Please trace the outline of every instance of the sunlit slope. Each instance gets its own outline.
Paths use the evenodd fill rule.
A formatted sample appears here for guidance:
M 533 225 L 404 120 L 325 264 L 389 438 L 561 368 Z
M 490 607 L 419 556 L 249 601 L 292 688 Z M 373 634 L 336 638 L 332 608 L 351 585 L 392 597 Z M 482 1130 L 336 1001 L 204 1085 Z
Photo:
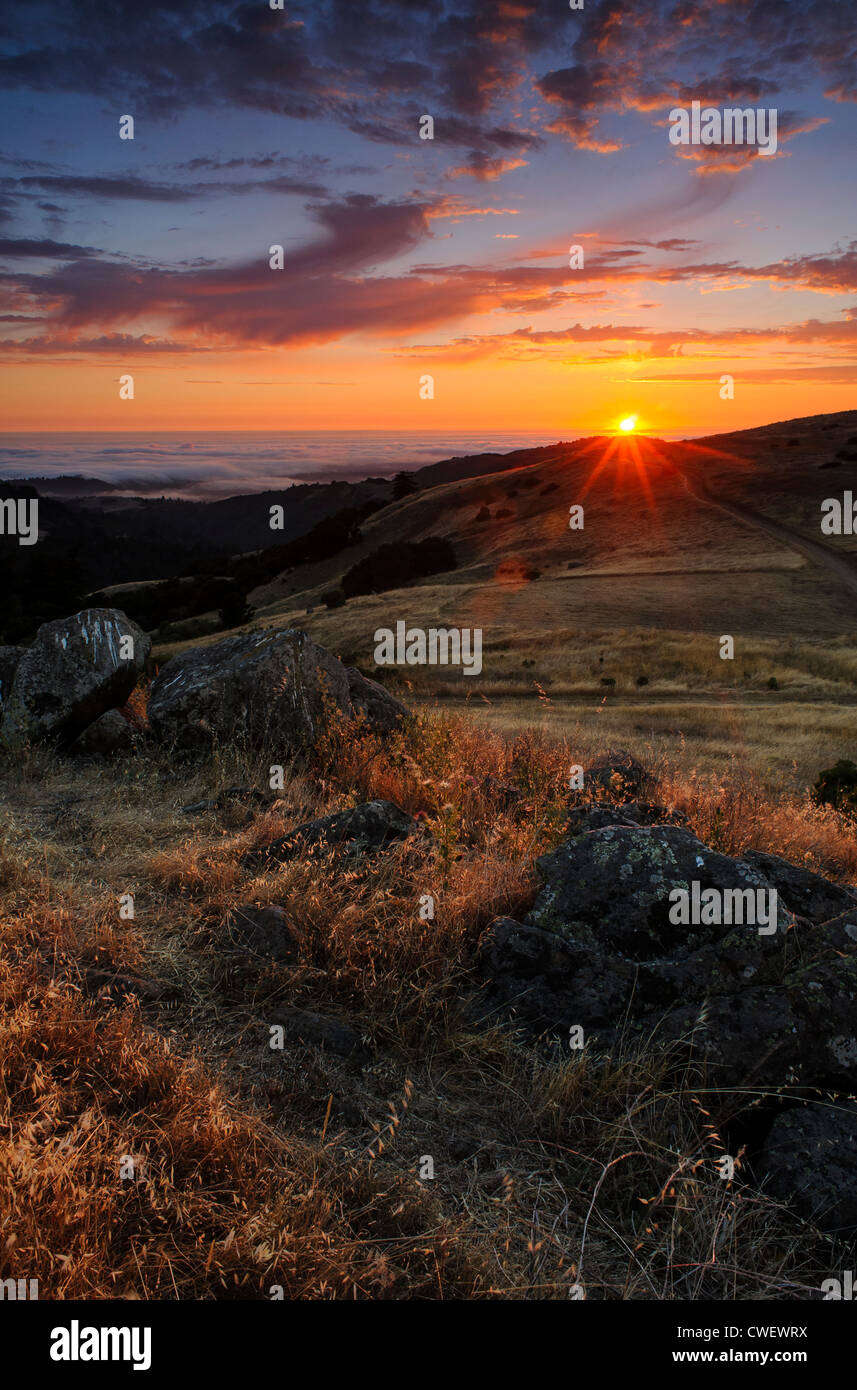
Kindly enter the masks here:
M 375 627 L 403 618 L 412 623 L 478 623 L 509 631 L 517 642 L 533 631 L 644 626 L 689 631 L 788 634 L 797 638 L 840 634 L 856 629 L 854 596 L 840 580 L 787 541 L 725 512 L 693 492 L 695 481 L 779 515 L 813 514 L 836 472 L 817 467 L 838 449 L 854 425 L 848 417 L 832 417 L 841 424 L 804 422 L 801 448 L 783 446 L 787 462 L 778 466 L 771 446 L 788 425 L 679 446 L 646 439 L 595 438 L 564 446 L 545 461 L 528 467 L 431 488 L 385 507 L 363 523 L 361 543 L 331 560 L 297 570 L 250 596 L 259 619 L 298 622 L 327 641 L 336 635 L 363 650 Z M 393 540 L 421 540 L 429 535 L 449 538 L 459 561 L 455 571 L 394 591 L 351 599 L 345 609 L 319 611 L 322 597 L 360 557 Z M 575 506 L 583 506 L 583 529 L 568 526 Z
M 857 544 L 854 536 L 821 533 L 821 502 L 850 490 L 857 498 L 857 410 L 828 415 L 808 417 L 701 440 L 677 453 L 687 471 L 704 480 L 709 490 L 755 509 L 779 523 L 790 526 L 844 554 L 857 557 Z

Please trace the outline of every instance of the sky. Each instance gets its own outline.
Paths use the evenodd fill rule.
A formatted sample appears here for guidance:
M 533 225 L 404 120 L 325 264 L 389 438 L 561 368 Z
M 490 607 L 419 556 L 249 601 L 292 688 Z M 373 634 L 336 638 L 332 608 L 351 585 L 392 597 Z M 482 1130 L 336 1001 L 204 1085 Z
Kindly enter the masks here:
M 630 415 L 650 434 L 721 432 L 854 406 L 857 371 L 857 33 L 854 0 L 584 0 L 580 10 L 558 0 L 326 0 L 227 2 L 216 0 L 28 0 L 0 18 L 0 360 L 0 423 L 6 430 L 522 430 L 562 439 L 609 430 Z M 672 144 L 670 111 L 692 104 L 777 111 L 777 153 L 750 146 Z M 120 139 L 120 118 L 133 116 L 134 139 Z M 120 377 L 133 377 L 133 399 L 120 399 Z M 270 268 L 270 247 L 283 246 L 282 269 Z

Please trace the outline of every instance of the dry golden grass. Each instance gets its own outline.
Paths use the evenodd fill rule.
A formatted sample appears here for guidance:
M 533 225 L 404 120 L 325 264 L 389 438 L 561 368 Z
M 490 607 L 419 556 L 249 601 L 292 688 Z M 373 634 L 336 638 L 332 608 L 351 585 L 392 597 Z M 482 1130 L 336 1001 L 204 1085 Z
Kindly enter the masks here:
M 817 778 L 819 771 L 853 752 L 857 738 L 857 710 L 855 706 L 773 699 L 756 702 L 729 698 L 656 703 L 641 698 L 631 703 L 608 694 L 585 701 L 543 695 L 522 699 L 471 699 L 467 704 L 468 715 L 483 728 L 509 735 L 526 723 L 538 729 L 544 737 L 564 742 L 578 763 L 610 746 L 632 744 L 646 763 L 675 770 L 678 775 L 696 780 L 702 773 L 731 783 L 750 775 L 773 795 L 785 790 L 801 801 Z M 465 702 L 449 700 L 449 708 L 463 709 Z
M 76 765 L 38 754 L 3 775 L 0 1086 L 0 1278 L 39 1278 L 41 1298 L 266 1298 L 277 1284 L 289 1298 L 558 1298 L 581 1282 L 589 1298 L 804 1298 L 831 1270 L 833 1254 L 822 1238 L 737 1175 L 725 1184 L 714 1166 L 725 1142 L 705 1076 L 686 1070 L 680 1049 L 573 1055 L 531 1047 L 502 1028 L 475 1028 L 468 1010 L 477 942 L 494 914 L 522 915 L 534 892 L 533 860 L 562 835 L 570 745 L 540 730 L 503 733 L 464 717 L 418 713 L 405 733 L 385 742 L 335 727 L 252 824 L 224 811 L 189 820 L 178 808 L 225 785 L 267 786 L 267 762 L 227 750 L 192 768 L 146 753 L 111 767 Z M 844 878 L 857 879 L 852 826 L 792 791 L 773 792 L 750 770 L 717 780 L 660 758 L 660 796 L 685 810 L 699 834 L 720 849 L 773 848 Z M 350 867 L 313 853 L 257 876 L 239 866 L 240 855 L 309 817 L 380 796 L 418 814 L 428 834 Z M 226 949 L 225 914 L 245 902 L 282 904 L 301 951 L 297 966 L 239 962 Z M 284 1004 L 318 1011 L 359 1029 L 367 1050 L 359 1062 L 293 1043 L 280 1053 L 268 1047 L 269 1011 Z M 509 809 L 481 780 L 488 773 L 519 788 L 521 801 Z M 119 1178 L 123 1154 L 146 1160 L 136 1182 Z M 421 922 L 416 908 L 425 892 L 436 897 L 436 921 Z M 136 919 L 119 920 L 118 898 L 134 892 Z M 418 1176 L 426 1154 L 434 1160 L 434 1181 Z

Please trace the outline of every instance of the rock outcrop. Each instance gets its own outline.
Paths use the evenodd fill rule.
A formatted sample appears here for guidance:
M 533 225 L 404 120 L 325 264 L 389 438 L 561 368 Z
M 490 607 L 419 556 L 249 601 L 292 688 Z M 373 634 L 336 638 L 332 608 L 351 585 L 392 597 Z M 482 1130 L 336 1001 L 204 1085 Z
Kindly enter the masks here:
M 833 1230 L 857 1228 L 857 1111 L 849 1099 L 857 1086 L 857 894 L 775 854 L 748 852 L 742 859 L 715 853 L 683 826 L 622 823 L 631 806 L 582 808 L 571 838 L 536 862 L 541 886 L 525 920 L 495 919 L 480 944 L 479 966 L 484 984 L 476 1014 L 493 1022 L 508 1020 L 534 1037 L 568 1038 L 570 1029 L 581 1027 L 585 1041 L 600 1047 L 676 1047 L 676 1058 L 695 1057 L 706 1069 L 706 1084 L 734 1114 L 758 1094 L 779 1097 L 788 1108 L 777 1116 L 760 1163 L 775 1193 L 795 1198 L 799 1210 Z M 618 823 L 604 827 L 604 813 Z
M 15 673 L 22 657 L 25 649 L 17 646 L 0 646 L 0 713 L 2 713 L 3 703 L 8 700 L 11 690 Z
M 123 753 L 132 752 L 139 742 L 139 736 L 118 709 L 110 709 L 87 727 L 72 744 L 70 752 L 84 756 L 108 758 Z
M 829 1230 L 847 1234 L 857 1228 L 857 1106 L 852 1102 L 837 1102 L 823 1099 L 816 1103 L 788 1109 L 777 1116 L 768 1136 L 759 1166 L 768 1193 L 788 1203 L 802 1215 Z
M 66 747 L 101 715 L 124 704 L 134 687 L 151 647 L 150 637 L 120 610 L 99 608 L 82 611 L 69 618 L 49 622 L 41 626 L 32 645 L 24 650 L 18 661 L 8 698 L 3 701 L 0 740 L 12 746 L 27 742 L 55 742 Z
M 161 742 L 180 751 L 203 751 L 218 743 L 248 742 L 271 750 L 281 760 L 316 741 L 327 711 L 337 711 L 348 718 L 363 715 L 372 730 L 389 731 L 407 711 L 403 705 L 379 685 L 346 668 L 338 659 L 299 630 L 271 630 L 231 636 L 213 645 L 189 650 L 173 658 L 153 683 L 148 712 L 150 727 Z

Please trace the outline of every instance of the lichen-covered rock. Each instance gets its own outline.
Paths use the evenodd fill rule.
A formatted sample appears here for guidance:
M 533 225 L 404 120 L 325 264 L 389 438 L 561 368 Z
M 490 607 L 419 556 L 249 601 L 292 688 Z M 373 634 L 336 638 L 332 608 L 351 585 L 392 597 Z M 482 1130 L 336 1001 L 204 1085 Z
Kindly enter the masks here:
M 852 893 L 774 855 L 753 854 L 752 863 L 715 853 L 680 827 L 615 825 L 583 832 L 537 862 L 543 884 L 525 922 L 496 918 L 481 942 L 477 962 L 483 985 L 470 1013 L 475 1022 L 506 1020 L 555 1044 L 570 1036 L 601 1049 L 662 1051 L 685 1077 L 689 1063 L 702 1072 L 713 1101 L 733 1116 L 759 1095 L 793 1096 L 799 1103 L 813 1093 L 826 1098 L 824 1105 L 802 1104 L 777 1119 L 762 1160 L 770 1190 L 831 1230 L 857 1231 L 857 1108 L 850 1099 L 857 1087 L 857 903 L 830 917 L 837 905 L 852 903 Z M 767 896 L 761 933 L 758 921 L 726 920 L 726 913 L 692 913 L 687 925 L 670 918 L 670 894 L 680 888 L 693 902 L 692 884 L 696 883 L 698 905 L 705 889 L 717 889 L 712 900 L 725 904 L 727 892 Z M 777 912 L 770 914 L 772 892 L 777 893 Z M 624 807 L 606 809 L 616 819 Z
M 670 891 L 679 888 L 690 892 L 695 881 L 701 889 L 769 891 L 771 886 L 755 867 L 710 850 L 686 829 L 672 826 L 640 827 L 619 826 L 591 832 L 566 842 L 536 862 L 543 886 L 527 918 L 532 925 L 554 931 L 573 943 L 602 952 L 615 950 L 636 961 L 675 953 L 686 954 L 725 932 L 715 925 L 682 925 L 671 922 Z M 777 901 L 778 927 L 784 930 L 791 919 L 783 906 Z
M 69 618 L 48 622 L 40 627 L 32 646 L 26 649 L 18 662 L 8 700 L 4 701 L 0 737 L 8 746 L 30 741 L 55 741 L 67 745 L 106 711 L 123 705 L 134 687 L 152 645 L 149 636 L 118 609 L 87 609 Z
M 158 739 L 180 751 L 204 751 L 217 742 L 233 744 L 242 740 L 265 746 L 280 763 L 292 753 L 313 744 L 320 732 L 327 712 L 338 712 L 349 718 L 363 713 L 372 729 L 387 730 L 406 710 L 381 687 L 347 670 L 338 659 L 301 631 L 272 629 L 233 636 L 205 648 L 195 648 L 170 659 L 153 684 L 148 711 L 150 726 Z
M 776 854 L 748 850 L 743 857 L 746 862 L 755 866 L 778 891 L 792 911 L 816 923 L 820 923 L 857 907 L 857 894 L 849 888 L 831 882 L 820 875 L 801 866 L 794 865 Z
M 411 834 L 415 826 L 414 819 L 391 802 L 376 800 L 344 811 L 331 814 L 296 827 L 285 836 L 259 849 L 248 852 L 241 861 L 245 866 L 256 867 L 268 862 L 282 862 L 313 849 L 338 850 L 350 856 L 355 856 L 378 850 Z
M 715 888 L 724 896 L 731 889 L 771 894 L 771 887 L 755 866 L 712 852 L 686 830 L 661 826 L 649 828 L 618 827 L 585 833 L 537 862 L 544 883 L 525 923 L 495 922 L 481 946 L 480 959 L 485 1003 L 531 1029 L 562 1034 L 575 1024 L 607 1046 L 623 1041 L 646 1046 L 679 1043 L 706 1064 L 711 1084 L 724 1087 L 808 1085 L 837 1089 L 857 1085 L 857 907 L 819 924 L 792 914 L 777 898 L 776 931 L 758 931 L 759 923 L 722 920 L 681 925 L 669 919 L 672 889 Z M 836 900 L 835 884 L 828 898 L 813 881 L 813 902 L 829 903 Z
M 766 1180 L 764 1189 L 772 1195 L 788 1202 L 803 1216 L 814 1221 L 824 1230 L 850 1236 L 857 1227 L 857 1106 L 852 1101 L 821 1101 L 785 1111 L 775 1120 L 768 1137 L 759 1167 Z
M 531 1029 L 565 1032 L 572 1024 L 581 1024 L 589 1035 L 595 1031 L 603 1041 L 611 1041 L 629 1019 L 645 1018 L 648 1023 L 671 1010 L 684 1008 L 688 998 L 704 1000 L 728 996 L 753 985 L 781 990 L 788 959 L 798 955 L 798 943 L 769 937 L 761 937 L 750 929 L 734 927 L 724 938 L 686 954 L 635 962 L 620 954 L 599 953 L 529 924 L 497 919 L 480 945 L 479 964 L 486 981 L 486 997 Z M 682 1019 L 694 1023 L 702 1008 L 688 1005 Z M 711 1010 L 717 1027 L 722 1021 L 720 1004 Z M 794 1031 L 796 1023 L 789 1013 L 788 1027 Z M 741 1066 L 747 1058 L 740 1053 Z

